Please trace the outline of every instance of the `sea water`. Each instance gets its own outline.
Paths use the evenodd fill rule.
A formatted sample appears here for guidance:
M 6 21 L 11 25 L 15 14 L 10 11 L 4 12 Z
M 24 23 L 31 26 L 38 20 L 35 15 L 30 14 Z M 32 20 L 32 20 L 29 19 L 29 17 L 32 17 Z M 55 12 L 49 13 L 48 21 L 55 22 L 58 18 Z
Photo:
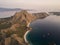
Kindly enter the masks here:
M 30 24 L 30 27 L 32 27 L 32 29 L 26 36 L 27 40 L 30 45 L 60 45 L 60 16 L 49 16 L 46 18 L 41 20 L 41 19 L 35 21 Z

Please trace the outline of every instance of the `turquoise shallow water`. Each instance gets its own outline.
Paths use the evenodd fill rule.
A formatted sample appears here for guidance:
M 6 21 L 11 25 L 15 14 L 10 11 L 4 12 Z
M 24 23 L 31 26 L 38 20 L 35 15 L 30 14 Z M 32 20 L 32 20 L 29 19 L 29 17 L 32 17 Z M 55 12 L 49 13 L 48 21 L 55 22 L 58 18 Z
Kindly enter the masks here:
M 31 45 L 60 45 L 60 24 L 58 22 L 54 21 L 54 22 L 46 20 L 41 21 L 39 20 L 36 21 L 31 24 L 32 30 L 28 33 L 26 37 L 28 41 L 30 44 Z

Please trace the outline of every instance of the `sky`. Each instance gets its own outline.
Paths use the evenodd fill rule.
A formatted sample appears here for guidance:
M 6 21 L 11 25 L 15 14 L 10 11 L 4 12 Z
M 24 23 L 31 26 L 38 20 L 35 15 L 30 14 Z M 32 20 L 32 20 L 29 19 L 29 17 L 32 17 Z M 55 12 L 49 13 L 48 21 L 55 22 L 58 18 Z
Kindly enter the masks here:
M 38 11 L 41 7 L 42 9 L 45 8 L 51 8 L 58 9 L 56 8 L 60 9 L 60 0 L 0 0 L 0 7 L 11 8 L 18 8 L 31 9 L 38 9 Z

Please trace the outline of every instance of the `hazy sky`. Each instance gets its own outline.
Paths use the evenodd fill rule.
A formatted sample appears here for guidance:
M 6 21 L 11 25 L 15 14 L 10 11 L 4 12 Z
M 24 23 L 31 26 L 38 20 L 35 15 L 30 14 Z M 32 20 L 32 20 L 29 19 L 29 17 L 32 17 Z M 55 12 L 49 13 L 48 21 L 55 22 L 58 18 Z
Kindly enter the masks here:
M 44 8 L 59 8 L 60 10 L 60 0 L 0 0 L 0 7 L 1 7 L 14 8 L 24 8 L 28 9 L 26 8 L 31 9 L 39 9 L 43 7 Z

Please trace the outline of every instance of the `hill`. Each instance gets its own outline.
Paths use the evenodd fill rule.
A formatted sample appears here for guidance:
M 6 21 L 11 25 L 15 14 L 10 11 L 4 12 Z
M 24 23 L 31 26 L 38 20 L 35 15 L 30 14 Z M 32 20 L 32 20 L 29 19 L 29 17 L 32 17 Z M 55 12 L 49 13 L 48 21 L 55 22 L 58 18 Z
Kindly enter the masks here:
M 33 21 L 37 20 L 38 19 L 42 19 L 48 16 L 50 16 L 46 13 L 37 13 L 31 14 L 26 11 L 27 10 L 23 10 L 19 12 L 16 12 L 14 15 L 14 16 L 7 18 L 2 19 L 4 20 L 0 19 L 1 24 L 0 22 L 0 44 L 3 45 L 26 45 L 24 44 L 29 45 L 25 43 L 23 37 L 25 33 L 29 28 L 30 30 L 29 24 Z M 4 42 L 4 40 L 5 40 L 5 41 Z

